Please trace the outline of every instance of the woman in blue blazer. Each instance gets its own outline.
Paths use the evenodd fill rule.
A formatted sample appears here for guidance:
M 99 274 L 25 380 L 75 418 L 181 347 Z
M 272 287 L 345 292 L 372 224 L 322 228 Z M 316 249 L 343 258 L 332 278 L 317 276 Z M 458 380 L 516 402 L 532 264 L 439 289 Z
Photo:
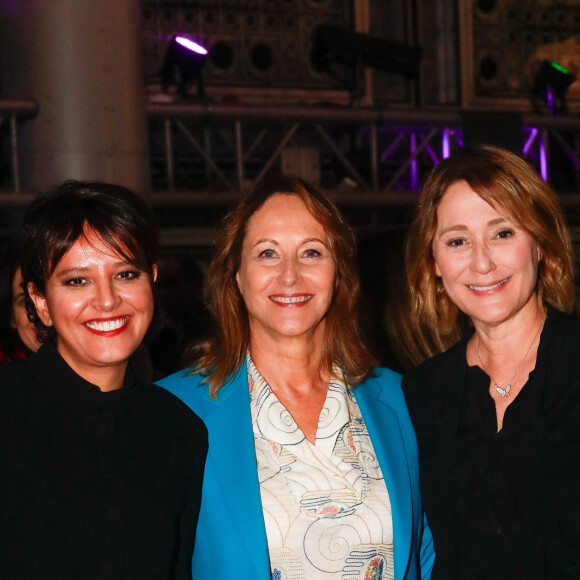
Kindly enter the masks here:
M 203 419 L 209 431 L 209 445 L 193 563 L 193 576 L 262 580 L 273 578 L 361 578 L 408 580 L 429 577 L 434 557 L 430 532 L 424 518 L 419 491 L 416 440 L 400 387 L 400 376 L 390 370 L 372 368 L 372 359 L 360 335 L 357 317 L 358 280 L 354 268 L 354 236 L 327 195 L 299 178 L 280 177 L 256 186 L 226 219 L 207 280 L 208 303 L 215 320 L 215 331 L 208 341 L 191 351 L 192 366 L 163 380 L 160 384 L 183 400 Z

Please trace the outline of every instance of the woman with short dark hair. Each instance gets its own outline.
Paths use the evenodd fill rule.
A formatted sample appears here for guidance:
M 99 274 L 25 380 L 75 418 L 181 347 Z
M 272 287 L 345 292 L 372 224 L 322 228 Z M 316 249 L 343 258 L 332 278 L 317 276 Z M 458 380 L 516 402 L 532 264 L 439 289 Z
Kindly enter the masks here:
M 163 380 L 160 384 L 179 396 L 204 419 L 208 428 L 210 443 L 193 564 L 194 577 L 250 578 L 256 580 L 275 578 L 366 578 L 406 580 L 428 577 L 433 557 L 428 526 L 424 523 L 418 485 L 415 439 L 399 385 L 401 377 L 391 370 L 375 368 L 358 326 L 357 307 L 359 284 L 355 266 L 355 244 L 352 232 L 330 199 L 319 189 L 298 178 L 280 177 L 257 185 L 226 218 L 208 276 L 207 299 L 215 325 L 211 338 L 190 352 L 191 368 Z
M 156 277 L 157 231 L 151 211 L 139 198 L 123 187 L 95 182 L 68 182 L 36 199 L 28 209 L 24 221 L 20 262 L 28 310 L 43 344 L 37 353 L 24 361 L 0 365 L 0 466 L 0 576 L 4 578 L 191 578 L 190 562 L 194 540 L 192 524 L 197 519 L 208 435 L 201 421 L 182 403 L 162 389 L 143 381 L 129 360 L 146 333 L 153 314 L 153 285 Z

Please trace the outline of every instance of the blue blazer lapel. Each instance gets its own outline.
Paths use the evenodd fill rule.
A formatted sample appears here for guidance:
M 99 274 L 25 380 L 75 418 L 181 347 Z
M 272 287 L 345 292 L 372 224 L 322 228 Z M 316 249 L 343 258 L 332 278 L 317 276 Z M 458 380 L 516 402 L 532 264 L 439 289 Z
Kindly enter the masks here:
M 354 393 L 373 444 L 385 480 L 391 503 L 393 522 L 393 543 L 395 576 L 397 580 L 404 578 L 408 567 L 412 538 L 412 501 L 410 480 L 404 442 L 396 411 L 381 397 L 382 389 L 379 383 L 373 379 L 369 379 L 355 389 Z
M 228 525 L 236 533 L 246 553 L 243 555 L 230 553 L 230 556 L 243 557 L 253 562 L 255 569 L 261 573 L 255 576 L 256 580 L 270 578 L 269 562 L 266 535 L 262 512 L 250 410 L 246 363 L 245 362 L 232 382 L 220 390 L 220 400 L 207 402 L 216 405 L 215 410 L 220 412 L 209 413 L 204 417 L 210 436 L 210 449 L 214 446 L 215 452 L 213 456 L 212 467 L 215 471 L 219 490 L 208 490 L 213 501 L 223 501 L 231 517 L 231 522 L 224 522 L 224 537 L 228 536 Z M 226 553 L 229 547 L 225 545 Z

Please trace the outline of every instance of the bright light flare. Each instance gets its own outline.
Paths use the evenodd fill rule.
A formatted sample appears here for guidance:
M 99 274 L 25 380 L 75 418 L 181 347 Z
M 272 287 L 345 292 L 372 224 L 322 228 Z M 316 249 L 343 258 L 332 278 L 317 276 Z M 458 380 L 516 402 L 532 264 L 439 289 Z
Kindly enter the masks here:
M 202 46 L 191 40 L 181 36 L 177 36 L 175 39 L 179 44 L 192 51 L 198 54 L 203 55 L 207 55 L 208 51 Z
M 551 62 L 550 65 L 553 68 L 564 74 L 569 74 L 569 72 L 566 68 L 555 62 Z

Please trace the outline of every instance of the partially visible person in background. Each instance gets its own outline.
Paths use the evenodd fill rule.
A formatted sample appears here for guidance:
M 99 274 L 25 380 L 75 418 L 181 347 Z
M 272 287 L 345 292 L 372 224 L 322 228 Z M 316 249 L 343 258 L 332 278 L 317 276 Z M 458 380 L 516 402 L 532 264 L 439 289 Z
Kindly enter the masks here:
M 203 302 L 202 292 L 204 273 L 201 262 L 193 256 L 185 252 L 180 254 L 162 256 L 158 266 L 158 278 L 156 284 L 156 308 L 154 318 L 145 339 L 154 373 L 155 379 L 160 379 L 176 372 L 184 367 L 183 355 L 188 345 L 202 340 L 208 334 L 209 316 Z
M 0 361 L 9 361 L 23 359 L 39 349 L 41 345 L 37 338 L 35 324 L 28 319 L 25 303 L 21 271 L 19 265 L 19 244 L 15 241 L 10 241 L 5 248 L 0 259 Z
M 190 367 L 159 382 L 182 399 L 207 423 L 210 442 L 193 563 L 193 578 L 231 578 L 267 580 L 271 578 L 413 580 L 429 578 L 433 557 L 430 531 L 424 520 L 419 490 L 416 441 L 400 387 L 400 375 L 386 368 L 375 368 L 360 329 L 358 317 L 359 282 L 355 266 L 355 243 L 352 231 L 326 193 L 301 179 L 283 176 L 260 183 L 245 196 L 224 222 L 207 280 L 207 298 L 215 324 L 209 339 L 190 352 Z
M 408 335 L 416 341 L 411 351 L 418 362 L 436 354 L 404 377 L 403 388 L 418 440 L 421 489 L 436 551 L 433 580 L 498 579 L 558 580 L 580 577 L 580 321 L 567 315 L 575 306 L 571 241 L 556 194 L 527 163 L 514 154 L 492 146 L 463 151 L 437 165 L 423 187 L 416 219 L 410 229 L 407 252 L 407 270 L 411 303 Z
M 207 445 L 207 432 L 201 420 L 177 398 L 142 378 L 131 358 L 145 336 L 154 312 L 153 288 L 157 270 L 158 234 L 152 213 L 142 200 L 121 186 L 93 182 L 67 182 L 35 200 L 25 215 L 20 260 L 28 316 L 34 321 L 41 346 L 37 353 L 21 361 L 0 364 L 0 578 L 66 580 L 117 578 L 189 580 Z

